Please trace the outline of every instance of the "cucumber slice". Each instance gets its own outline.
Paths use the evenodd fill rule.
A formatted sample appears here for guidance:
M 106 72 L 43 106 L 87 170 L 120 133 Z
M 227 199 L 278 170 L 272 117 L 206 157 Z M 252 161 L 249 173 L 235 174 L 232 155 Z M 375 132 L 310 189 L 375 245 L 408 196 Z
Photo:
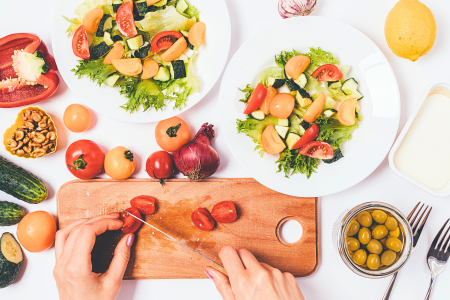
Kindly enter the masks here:
M 336 103 L 331 97 L 326 97 L 326 101 L 325 104 L 324 109 L 331 109 L 335 107 Z
M 166 0 L 162 0 L 158 2 L 152 5 L 155 5 L 153 6 L 161 7 L 167 4 L 168 1 Z
M 293 146 L 300 140 L 301 136 L 295 133 L 291 132 L 287 135 L 286 142 L 287 145 L 289 150 L 292 150 Z
M 360 100 L 365 97 L 358 91 L 355 91 L 357 92 L 351 95 L 354 96 L 356 98 L 358 99 L 356 100 Z
M 135 1 L 135 5 L 139 16 L 144 17 L 148 10 L 147 5 L 147 4 L 146 0 L 140 0 L 136 2 Z
M 104 14 L 100 21 L 96 32 L 96 36 L 99 37 L 103 37 L 105 31 L 112 28 L 112 19 L 111 15 L 107 14 Z
M 285 83 L 289 90 L 289 91 L 293 92 L 298 91 L 301 89 L 299 85 L 291 79 L 287 80 L 286 79 Z
M 341 88 L 342 92 L 347 95 L 352 95 L 356 93 L 357 92 L 358 82 L 353 78 L 349 78 L 351 79 L 347 79 L 343 84 Z
M 310 97 L 303 97 L 301 93 L 298 91 L 297 90 L 294 96 L 296 100 L 299 104 L 301 107 L 305 107 L 310 105 L 311 103 L 312 105 L 312 101 Z
M 328 87 L 334 89 L 340 88 L 342 87 L 342 83 L 339 81 L 332 81 L 328 82 Z
M 279 119 L 278 122 L 277 126 L 278 125 L 288 127 L 289 127 L 289 119 Z
M 107 45 L 105 41 L 102 41 L 101 43 L 93 47 L 92 46 L 91 52 L 92 56 L 98 58 L 99 58 L 105 55 L 110 51 L 110 47 Z
M 286 80 L 284 79 L 269 77 L 268 81 L 268 85 L 273 87 L 274 89 L 278 89 L 285 85 Z
M 107 78 L 104 82 L 107 86 L 114 87 L 115 83 L 116 83 L 120 76 L 121 75 L 115 74 L 117 75 L 113 75 Z
M 189 6 L 186 2 L 185 0 L 178 0 L 178 2 L 176 6 L 176 10 L 180 13 L 184 13 Z
M 334 115 L 337 111 L 334 109 L 328 109 L 323 112 L 324 116 L 328 118 Z
M 153 78 L 154 80 L 163 81 L 167 81 L 171 79 L 170 73 L 168 69 L 164 67 L 160 67 L 157 73 Z
M 188 38 L 188 31 L 181 30 L 180 33 L 182 33 L 182 35 L 186 38 Z
M 137 35 L 139 36 L 136 36 L 127 40 L 128 45 L 130 49 L 135 50 L 137 50 L 142 47 L 144 43 L 142 35 Z
M 104 36 L 103 37 L 104 41 L 108 46 L 112 46 L 114 43 L 114 42 L 111 37 L 110 33 L 106 32 L 104 32 Z
M 306 86 L 308 82 L 307 76 L 303 73 L 299 76 L 299 78 L 293 81 L 298 84 L 301 89 L 304 89 Z
M 185 62 L 182 60 L 174 60 L 176 61 L 172 61 L 171 64 L 172 65 L 171 70 L 173 70 L 173 74 L 172 75 L 173 79 L 178 79 L 187 77 L 186 76 L 186 71 Z
M 256 119 L 257 120 L 261 120 L 261 121 L 265 119 L 265 115 L 263 111 L 259 109 L 257 110 L 252 113 L 251 112 L 252 117 Z
M 274 127 L 278 134 L 282 139 L 285 139 L 289 129 L 289 127 L 282 126 L 278 125 L 275 125 Z

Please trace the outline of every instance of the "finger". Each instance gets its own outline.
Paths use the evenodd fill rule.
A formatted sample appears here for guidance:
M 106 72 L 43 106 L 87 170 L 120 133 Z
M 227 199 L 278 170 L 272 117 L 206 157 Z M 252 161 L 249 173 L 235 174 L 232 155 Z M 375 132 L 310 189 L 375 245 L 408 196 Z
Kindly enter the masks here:
M 261 265 L 254 256 L 251 252 L 245 249 L 239 249 L 237 252 L 243 264 L 246 269 L 253 268 L 259 268 L 262 266 Z
M 214 282 L 216 288 L 224 300 L 235 300 L 235 296 L 232 290 L 230 282 L 227 276 L 226 276 L 220 272 L 210 267 L 207 267 L 205 271 L 206 274 L 206 271 L 209 278 L 208 272 L 213 278 L 211 278 Z
M 293 299 L 305 300 L 305 299 L 297 282 L 295 278 L 292 274 L 288 273 L 283 273 L 283 275 L 285 278 Z
M 116 247 L 112 261 L 108 269 L 103 276 L 107 280 L 114 282 L 121 282 L 126 270 L 128 263 L 130 259 L 130 250 L 134 240 L 134 234 L 128 234 L 123 237 L 120 241 Z
M 238 254 L 234 248 L 230 246 L 224 246 L 219 253 L 219 256 L 222 261 L 225 268 L 230 276 L 237 274 L 244 271 L 245 269 L 240 258 Z
M 73 228 L 78 225 L 88 221 L 90 219 L 81 219 L 72 223 L 68 226 L 61 230 L 57 231 L 55 238 L 55 253 L 56 260 L 57 262 L 62 253 L 67 239 L 72 231 Z
M 261 266 L 268 271 L 271 275 L 272 279 L 274 282 L 274 288 L 276 292 L 278 295 L 282 295 L 282 299 L 298 299 L 298 297 L 293 297 L 292 289 L 291 288 L 289 284 L 288 277 L 284 275 L 290 273 L 282 273 L 280 270 L 269 265 L 261 262 Z

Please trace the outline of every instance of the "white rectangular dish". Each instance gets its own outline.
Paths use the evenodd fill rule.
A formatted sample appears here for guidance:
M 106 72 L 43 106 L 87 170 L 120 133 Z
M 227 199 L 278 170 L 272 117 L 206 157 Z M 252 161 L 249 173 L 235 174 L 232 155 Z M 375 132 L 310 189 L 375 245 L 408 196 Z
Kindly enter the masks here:
M 428 159 L 426 152 L 422 152 L 423 156 L 419 154 L 427 143 L 426 139 L 434 139 L 438 135 L 450 143 L 448 125 L 450 120 L 446 117 L 443 117 L 442 113 L 450 104 L 450 84 L 444 81 L 434 81 L 427 87 L 420 100 L 392 148 L 389 154 L 389 164 L 392 170 L 399 176 L 422 189 L 435 196 L 444 197 L 450 195 L 450 160 L 445 145 L 441 145 L 445 155 L 431 155 L 428 152 Z M 435 126 L 437 124 L 444 124 L 448 126 Z M 427 131 L 431 127 L 436 130 Z M 439 119 L 444 122 L 439 123 Z

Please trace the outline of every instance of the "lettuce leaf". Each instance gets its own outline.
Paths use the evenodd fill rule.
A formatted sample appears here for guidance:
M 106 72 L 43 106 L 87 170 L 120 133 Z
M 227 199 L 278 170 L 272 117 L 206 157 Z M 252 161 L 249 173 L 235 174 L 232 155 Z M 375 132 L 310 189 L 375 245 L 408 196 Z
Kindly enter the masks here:
M 117 71 L 113 65 L 107 65 L 103 64 L 104 58 L 101 58 L 96 60 L 79 60 L 79 64 L 72 70 L 80 79 L 83 74 L 87 76 L 94 82 L 100 85 L 111 75 Z
M 177 12 L 173 6 L 167 6 L 164 10 L 160 10 L 153 12 L 149 12 L 145 15 L 144 19 L 135 22 L 136 26 L 143 31 L 147 31 L 152 37 L 159 33 L 163 31 L 178 31 L 183 30 L 188 31 L 196 21 L 192 19 L 189 19 L 182 15 Z
M 100 6 L 107 5 L 112 5 L 112 0 L 85 0 L 82 4 L 78 5 L 76 9 L 75 10 L 75 14 L 82 18 L 86 15 L 87 12 Z
M 241 99 L 238 101 L 245 103 L 247 103 L 250 97 L 254 90 L 250 84 L 249 84 L 243 89 L 238 89 L 245 94 L 243 99 Z
M 308 179 L 310 178 L 313 173 L 315 173 L 318 166 L 318 160 L 310 157 L 299 154 L 299 150 L 293 150 L 285 149 L 280 155 L 280 159 L 276 162 L 278 165 L 278 172 L 284 172 L 286 177 L 288 178 L 293 175 L 298 173 L 301 174 L 305 174 Z
M 188 4 L 188 8 L 185 10 L 184 14 L 185 14 L 191 19 L 195 17 L 196 21 L 199 22 L 200 20 L 199 13 L 200 15 L 200 13 L 197 8 L 193 6 L 187 1 L 184 1 Z
M 64 16 L 63 17 L 64 19 L 70 23 L 70 25 L 68 29 L 66 31 L 68 35 L 68 37 L 74 33 L 83 23 L 83 19 L 81 18 L 71 18 L 71 19 Z
M 126 76 L 118 85 L 120 88 L 120 93 L 124 95 L 128 99 L 127 103 L 120 107 L 131 113 L 137 111 L 142 104 L 145 112 L 150 108 L 155 108 L 157 111 L 161 109 L 165 106 L 165 99 L 164 95 L 153 80 L 141 80 L 137 77 L 130 77 Z
M 257 150 L 262 158 L 264 154 L 264 150 L 262 147 L 262 134 L 265 128 L 269 125 L 277 125 L 279 119 L 268 114 L 264 120 L 260 121 L 248 116 L 246 120 L 237 120 L 237 129 L 238 133 L 244 133 L 252 139 L 257 145 L 254 150 Z
M 303 54 L 295 50 L 290 52 L 286 51 L 282 51 L 280 54 L 275 56 L 275 62 L 279 67 L 284 68 L 288 60 L 293 57 L 299 55 L 303 55 L 307 56 L 311 59 L 311 63 L 307 69 L 306 68 L 306 73 L 310 75 L 320 66 L 326 64 L 330 64 L 339 65 L 339 61 L 335 58 L 331 52 L 324 51 L 320 47 L 316 48 L 311 47 L 309 52 Z
M 352 132 L 360 126 L 356 123 L 351 126 L 345 126 L 340 123 L 337 119 L 331 118 L 324 118 L 323 116 L 319 116 L 316 121 L 320 128 L 320 132 L 317 140 L 324 141 L 328 143 L 335 149 L 339 148 L 342 143 L 351 139 L 352 137 Z
M 257 79 L 257 83 L 261 83 L 265 85 L 267 87 L 269 86 L 268 81 L 270 77 L 276 78 L 280 78 L 284 79 L 285 77 L 284 68 L 276 67 L 268 67 L 260 73 Z

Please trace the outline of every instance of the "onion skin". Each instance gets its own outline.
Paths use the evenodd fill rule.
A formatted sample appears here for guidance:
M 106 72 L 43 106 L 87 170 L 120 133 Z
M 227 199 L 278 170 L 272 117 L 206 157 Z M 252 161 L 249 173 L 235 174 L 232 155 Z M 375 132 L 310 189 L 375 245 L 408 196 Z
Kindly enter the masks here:
M 188 143 L 183 146 L 175 153 L 174 158 L 175 165 L 177 169 L 191 180 L 193 181 L 206 178 L 214 174 L 217 170 L 220 164 L 220 159 L 217 152 L 211 147 L 210 141 L 215 137 L 215 133 L 213 129 L 213 125 L 209 125 L 205 123 L 191 142 Z
M 310 14 L 315 8 L 317 4 L 317 0 L 279 0 L 278 9 L 279 13 L 282 18 L 287 18 L 299 16 L 306 16 Z

